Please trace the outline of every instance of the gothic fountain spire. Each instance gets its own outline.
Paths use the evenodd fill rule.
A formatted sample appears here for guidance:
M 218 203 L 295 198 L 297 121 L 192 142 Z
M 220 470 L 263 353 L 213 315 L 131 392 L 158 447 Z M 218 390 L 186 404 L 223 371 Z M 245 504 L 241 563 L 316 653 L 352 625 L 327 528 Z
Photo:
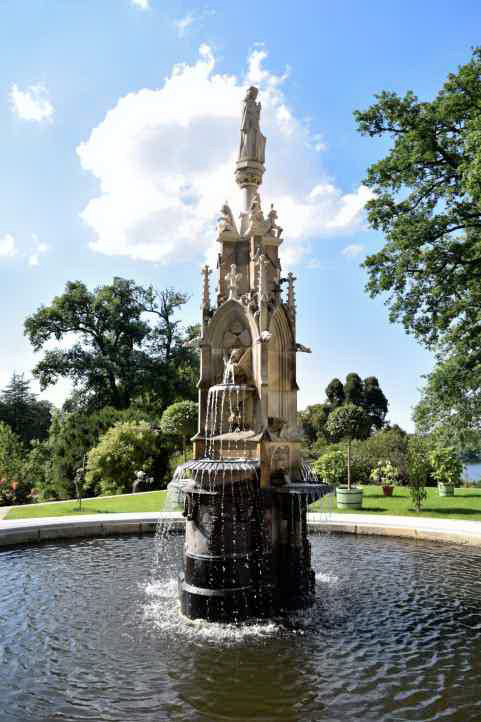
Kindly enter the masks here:
M 192 460 L 179 466 L 169 487 L 183 498 L 186 529 L 183 572 L 180 581 L 181 610 L 187 617 L 229 622 L 309 606 L 314 600 L 314 575 L 311 567 L 306 518 L 308 503 L 329 491 L 301 459 L 302 440 L 297 424 L 296 352 L 310 350 L 296 342 L 296 300 L 293 273 L 282 279 L 279 249 L 284 240 L 274 205 L 265 217 L 258 190 L 264 173 L 266 139 L 260 129 L 261 106 L 257 88 L 250 87 L 245 95 L 240 128 L 240 148 L 234 176 L 243 193 L 243 209 L 239 228 L 227 201 L 222 205 L 217 222 L 218 262 L 217 302 L 211 303 L 208 265 L 203 267 L 202 330 L 200 339 L 199 420 Z M 287 299 L 283 299 L 282 284 L 288 282 Z

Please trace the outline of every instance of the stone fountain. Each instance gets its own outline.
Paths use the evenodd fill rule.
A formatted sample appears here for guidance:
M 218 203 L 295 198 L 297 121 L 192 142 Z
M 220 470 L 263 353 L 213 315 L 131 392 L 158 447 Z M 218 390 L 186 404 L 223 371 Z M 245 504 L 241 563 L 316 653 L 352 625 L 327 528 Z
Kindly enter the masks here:
M 297 423 L 296 353 L 310 350 L 296 341 L 295 276 L 291 273 L 282 278 L 279 249 L 283 239 L 273 204 L 265 218 L 258 190 L 263 178 L 266 140 L 259 127 L 261 105 L 257 101 L 258 89 L 250 87 L 245 97 L 241 125 L 241 141 L 235 176 L 243 194 L 243 210 L 237 225 L 227 201 L 222 207 L 218 224 L 218 291 L 215 303 L 211 303 L 209 266 L 203 267 L 202 329 L 200 338 L 199 423 L 195 438 L 193 460 L 178 467 L 170 486 L 182 498 L 186 523 L 183 571 L 179 582 L 182 613 L 188 617 L 227 622 L 269 616 L 306 607 L 313 603 L 315 580 L 311 566 L 306 517 L 308 504 L 330 491 L 301 459 L 301 435 Z

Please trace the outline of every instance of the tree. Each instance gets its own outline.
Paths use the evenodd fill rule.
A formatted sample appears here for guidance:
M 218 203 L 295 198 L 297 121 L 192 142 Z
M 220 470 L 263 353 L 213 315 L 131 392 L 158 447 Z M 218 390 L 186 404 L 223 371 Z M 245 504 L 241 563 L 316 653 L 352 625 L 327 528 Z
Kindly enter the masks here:
M 385 420 L 388 409 L 388 403 L 376 377 L 372 376 L 363 380 L 363 391 L 361 404 L 370 418 L 371 426 L 379 430 L 383 428 L 385 424 Z
M 320 433 L 322 432 L 328 417 L 330 409 L 327 404 L 316 404 L 309 406 L 298 414 L 300 424 L 302 425 L 303 431 L 308 442 L 312 444 L 316 441 Z
M 334 378 L 328 385 L 325 390 L 328 405 L 331 410 L 344 403 L 345 399 L 345 392 L 344 387 L 342 383 L 338 378 Z
M 161 429 L 164 434 L 177 436 L 181 439 L 184 462 L 186 461 L 186 444 L 187 438 L 192 436 L 195 432 L 197 427 L 198 413 L 198 407 L 197 403 L 190 401 L 182 401 L 170 405 L 164 412 L 162 416 L 160 425 Z
M 98 287 L 91 293 L 81 281 L 68 282 L 63 294 L 54 298 L 50 306 L 40 307 L 36 313 L 25 320 L 25 332 L 37 352 L 53 339 L 67 341 L 74 335 L 74 342 L 69 346 L 46 351 L 33 372 L 44 389 L 62 377 L 71 378 L 84 405 L 89 408 L 101 408 L 108 405 L 123 410 L 137 397 L 147 393 L 162 399 L 163 408 L 181 395 L 195 396 L 191 374 L 184 375 L 185 366 L 197 368 L 198 362 L 195 351 L 184 347 L 185 336 L 174 314 L 186 300 L 186 296 L 169 289 L 157 292 L 153 287 L 144 288 L 129 280 L 114 278 L 112 284 Z
M 24 379 L 24 375 L 14 373 L 9 384 L 3 390 L 0 394 L 0 421 L 8 424 L 26 446 L 34 439 L 42 440 L 47 438 L 52 417 L 51 412 L 52 406 L 48 401 L 38 400 L 35 394 L 30 389 L 30 382 Z
M 459 451 L 472 450 L 481 450 L 481 367 L 474 369 L 466 369 L 461 358 L 452 357 L 437 364 L 434 370 L 426 376 L 426 382 L 422 390 L 421 398 L 414 410 L 413 418 L 418 432 L 434 434 L 441 444 L 455 444 Z
M 474 367 L 481 358 L 481 321 L 479 315 L 481 296 L 481 255 L 479 241 L 481 226 L 481 144 L 481 48 L 476 48 L 469 62 L 450 75 L 437 96 L 431 102 L 421 102 L 410 90 L 403 98 L 391 92 L 382 92 L 377 96 L 377 102 L 365 111 L 356 111 L 355 116 L 361 133 L 373 137 L 391 136 L 393 145 L 387 156 L 369 168 L 365 183 L 375 193 L 367 205 L 370 227 L 383 232 L 387 242 L 380 251 L 367 257 L 364 263 L 369 275 L 367 289 L 372 296 L 389 293 L 390 320 L 401 321 L 408 332 L 413 332 L 428 348 L 437 348 L 440 342 L 447 349 L 463 350 L 466 366 Z
M 429 450 L 428 445 L 424 439 L 416 435 L 409 438 L 407 457 L 408 483 L 411 497 L 417 511 L 420 512 L 423 501 L 427 498 L 426 486 L 432 472 L 432 468 L 429 459 Z
M 171 450 L 164 437 L 146 422 L 127 421 L 117 423 L 104 434 L 97 445 L 89 451 L 87 462 L 86 484 L 92 486 L 96 493 L 109 494 L 120 494 L 131 490 L 132 484 L 135 479 L 135 472 L 141 470 L 153 476 L 157 486 L 162 482 L 169 467 L 169 456 Z
M 371 429 L 381 429 L 384 425 L 388 407 L 388 403 L 376 377 L 372 376 L 367 378 L 363 382 L 357 373 L 351 373 L 346 376 L 345 385 L 337 378 L 332 379 L 326 388 L 326 402 L 322 404 L 316 404 L 308 407 L 303 411 L 299 413 L 299 420 L 302 425 L 304 433 L 308 441 L 313 443 L 319 440 L 321 435 L 327 440 L 328 435 L 325 431 L 325 425 L 330 412 L 347 402 L 359 406 L 365 410 L 369 418 Z
M 347 473 L 348 489 L 351 490 L 351 444 L 354 439 L 359 439 L 366 438 L 369 433 L 369 419 L 365 411 L 361 407 L 348 402 L 338 407 L 331 412 L 326 423 L 326 430 L 334 442 L 342 439 L 346 439 L 348 443 L 347 450 Z
M 0 421 L 0 505 L 4 504 L 7 505 L 26 502 L 25 501 L 31 489 L 23 482 L 22 470 L 24 452 L 21 441 L 8 425 Z
M 108 406 L 98 411 L 90 412 L 83 410 L 67 413 L 55 413 L 52 423 L 48 443 L 50 454 L 50 461 L 46 481 L 46 490 L 42 495 L 55 496 L 61 498 L 71 498 L 75 495 L 74 478 L 76 470 L 83 465 L 85 459 L 90 449 L 96 446 L 101 436 L 118 421 L 125 421 L 132 413 L 128 411 L 120 411 Z

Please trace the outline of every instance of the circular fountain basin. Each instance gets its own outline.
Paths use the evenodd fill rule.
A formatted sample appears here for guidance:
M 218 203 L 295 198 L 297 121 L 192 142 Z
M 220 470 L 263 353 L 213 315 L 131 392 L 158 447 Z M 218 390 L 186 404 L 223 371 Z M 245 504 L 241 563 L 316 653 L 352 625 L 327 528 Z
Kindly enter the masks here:
M 156 548 L 152 537 L 119 537 L 25 547 L 0 552 L 0 651 L 2 662 L 0 693 L 2 722 L 53 720 L 109 722 L 158 720 L 214 722 L 337 720 L 480 720 L 479 663 L 481 656 L 480 568 L 481 548 L 388 538 L 330 535 L 312 536 L 313 565 L 317 578 L 316 604 L 301 617 L 239 626 L 189 622 L 178 614 L 176 561 L 183 543 L 182 535 L 168 537 Z

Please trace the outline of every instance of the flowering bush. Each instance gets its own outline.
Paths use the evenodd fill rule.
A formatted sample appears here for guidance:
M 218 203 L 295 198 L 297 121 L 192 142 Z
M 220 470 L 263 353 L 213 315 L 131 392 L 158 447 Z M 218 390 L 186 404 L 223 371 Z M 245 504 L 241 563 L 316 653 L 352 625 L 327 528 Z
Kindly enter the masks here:
M 371 471 L 370 478 L 374 483 L 393 486 L 399 478 L 399 470 L 388 460 L 382 462 L 378 462 L 377 466 Z

